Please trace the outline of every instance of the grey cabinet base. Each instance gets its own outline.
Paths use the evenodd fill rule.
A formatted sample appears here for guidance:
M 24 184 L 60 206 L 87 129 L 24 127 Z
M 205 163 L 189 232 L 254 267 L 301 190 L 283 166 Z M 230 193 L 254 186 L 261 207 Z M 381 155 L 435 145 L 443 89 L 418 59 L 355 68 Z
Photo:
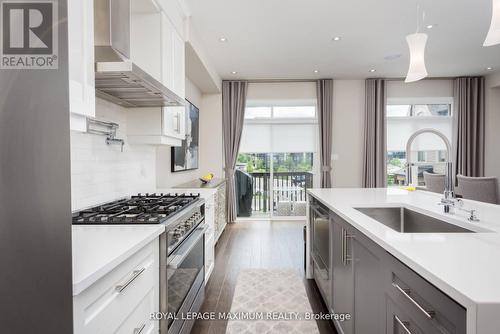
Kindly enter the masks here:
M 352 317 L 351 321 L 334 321 L 337 331 L 342 334 L 382 334 L 386 333 L 421 334 L 466 334 L 466 309 L 420 276 L 336 214 L 330 211 L 330 257 L 331 275 L 330 290 L 323 288 L 322 294 L 329 294 L 324 300 L 328 302 L 331 311 L 337 313 L 349 313 Z M 326 283 L 317 281 L 319 286 Z

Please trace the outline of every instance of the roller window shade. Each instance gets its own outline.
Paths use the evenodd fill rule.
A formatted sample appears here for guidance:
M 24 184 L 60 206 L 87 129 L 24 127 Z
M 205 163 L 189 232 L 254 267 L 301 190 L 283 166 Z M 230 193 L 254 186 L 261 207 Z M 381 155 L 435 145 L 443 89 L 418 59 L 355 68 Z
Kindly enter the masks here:
M 281 153 L 316 152 L 316 138 L 318 131 L 318 124 L 311 122 L 316 115 L 316 82 L 293 82 L 285 83 L 250 83 L 248 91 L 246 106 L 252 109 L 245 120 L 240 147 L 240 153 Z M 305 106 L 305 110 L 296 110 L 300 106 Z M 308 118 L 303 122 L 301 121 L 302 117 Z M 274 112 L 270 109 L 274 108 Z
M 240 147 L 240 153 L 269 153 L 273 152 L 278 153 L 315 152 L 315 137 L 317 133 L 317 124 L 244 124 L 243 131 Z
M 406 144 L 410 136 L 418 130 L 426 128 L 433 128 L 443 133 L 451 142 L 452 134 L 452 122 L 451 118 L 444 117 L 441 119 L 433 117 L 429 119 L 421 118 L 404 119 L 390 118 L 387 119 L 387 151 L 406 151 Z M 441 139 L 435 135 L 429 134 L 424 134 L 416 138 L 412 146 L 412 151 L 421 151 L 440 150 L 445 149 L 445 146 Z

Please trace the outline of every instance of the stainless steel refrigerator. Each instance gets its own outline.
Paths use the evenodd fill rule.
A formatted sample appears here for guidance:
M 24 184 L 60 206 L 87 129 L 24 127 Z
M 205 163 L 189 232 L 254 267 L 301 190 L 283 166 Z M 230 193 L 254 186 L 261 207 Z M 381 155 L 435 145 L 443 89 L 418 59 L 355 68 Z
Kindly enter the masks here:
M 71 249 L 70 150 L 68 67 L 68 50 L 66 16 L 66 0 L 54 0 L 56 17 L 47 16 L 42 19 L 52 19 L 56 38 L 49 43 L 57 46 L 57 68 L 4 68 L 0 69 L 0 332 L 12 334 L 41 333 L 60 334 L 72 333 L 72 262 Z M 12 12 L 10 19 L 18 17 L 18 21 L 6 25 L 8 7 L 4 7 L 0 20 L 3 35 L 2 67 L 10 60 L 4 58 L 8 46 L 17 47 L 22 46 L 39 47 L 37 36 L 42 41 L 46 41 L 48 31 L 40 31 L 40 14 L 36 8 L 24 16 L 19 14 L 26 10 L 22 6 Z M 16 28 L 18 35 L 28 31 L 28 35 L 16 42 L 7 43 L 6 38 L 16 38 Z M 30 0 L 20 4 L 46 3 L 47 1 Z M 5 34 L 7 25 L 11 31 Z M 0 5 L 4 5 L 6 1 L 0 1 Z

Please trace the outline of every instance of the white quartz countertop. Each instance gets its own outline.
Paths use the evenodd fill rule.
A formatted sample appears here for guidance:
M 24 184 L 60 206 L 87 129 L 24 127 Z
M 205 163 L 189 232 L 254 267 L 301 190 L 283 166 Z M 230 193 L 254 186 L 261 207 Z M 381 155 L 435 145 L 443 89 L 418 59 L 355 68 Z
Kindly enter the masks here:
M 468 310 L 468 333 L 491 333 L 484 326 L 500 326 L 500 262 L 500 206 L 464 200 L 464 208 L 477 210 L 480 221 L 472 223 L 467 220 L 468 213 L 457 210 L 452 214 L 444 214 L 442 206 L 438 205 L 441 195 L 423 191 L 409 192 L 405 190 L 388 188 L 390 189 L 310 189 L 309 193 L 390 253 L 458 302 Z M 478 233 L 399 233 L 354 209 L 358 207 L 392 207 L 403 206 L 466 228 Z
M 77 295 L 83 291 L 108 273 L 125 260 L 157 237 L 165 231 L 165 225 L 162 224 L 158 225 L 148 225 L 88 226 L 73 225 L 72 230 L 73 285 L 73 296 Z M 207 188 L 180 189 L 178 188 L 161 188 L 154 189 L 150 192 L 179 194 L 188 193 L 199 193 L 202 198 L 206 199 L 216 193 L 217 189 Z
M 73 225 L 72 230 L 73 283 L 73 296 L 77 295 L 83 291 L 112 270 L 118 265 L 164 232 L 165 226 L 161 224 L 159 225 L 146 225 L 94 226 L 85 226 Z

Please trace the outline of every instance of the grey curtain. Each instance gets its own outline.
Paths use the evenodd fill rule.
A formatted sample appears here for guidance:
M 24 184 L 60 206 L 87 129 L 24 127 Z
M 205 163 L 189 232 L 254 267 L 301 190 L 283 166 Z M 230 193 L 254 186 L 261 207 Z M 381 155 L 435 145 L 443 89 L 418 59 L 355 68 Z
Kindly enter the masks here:
M 317 81 L 317 98 L 319 122 L 320 149 L 321 177 L 321 188 L 331 188 L 331 169 L 332 133 L 332 120 L 333 98 L 333 79 L 323 79 Z
M 454 105 L 455 109 L 454 122 L 454 138 L 456 175 L 460 174 L 465 176 L 476 177 L 484 176 L 485 158 L 485 81 L 484 77 L 461 77 L 454 80 Z
M 241 140 L 244 118 L 244 114 L 248 87 L 248 83 L 243 81 L 223 81 L 222 99 L 223 133 L 225 164 L 225 172 L 227 183 L 227 192 L 226 196 L 227 206 L 227 216 L 228 222 L 234 222 L 237 216 L 235 184 L 234 176 L 237 157 Z
M 364 136 L 363 163 L 363 172 L 362 179 L 363 187 L 367 188 L 386 187 L 386 107 L 386 81 L 383 79 L 367 79 L 365 83 L 365 113 Z

